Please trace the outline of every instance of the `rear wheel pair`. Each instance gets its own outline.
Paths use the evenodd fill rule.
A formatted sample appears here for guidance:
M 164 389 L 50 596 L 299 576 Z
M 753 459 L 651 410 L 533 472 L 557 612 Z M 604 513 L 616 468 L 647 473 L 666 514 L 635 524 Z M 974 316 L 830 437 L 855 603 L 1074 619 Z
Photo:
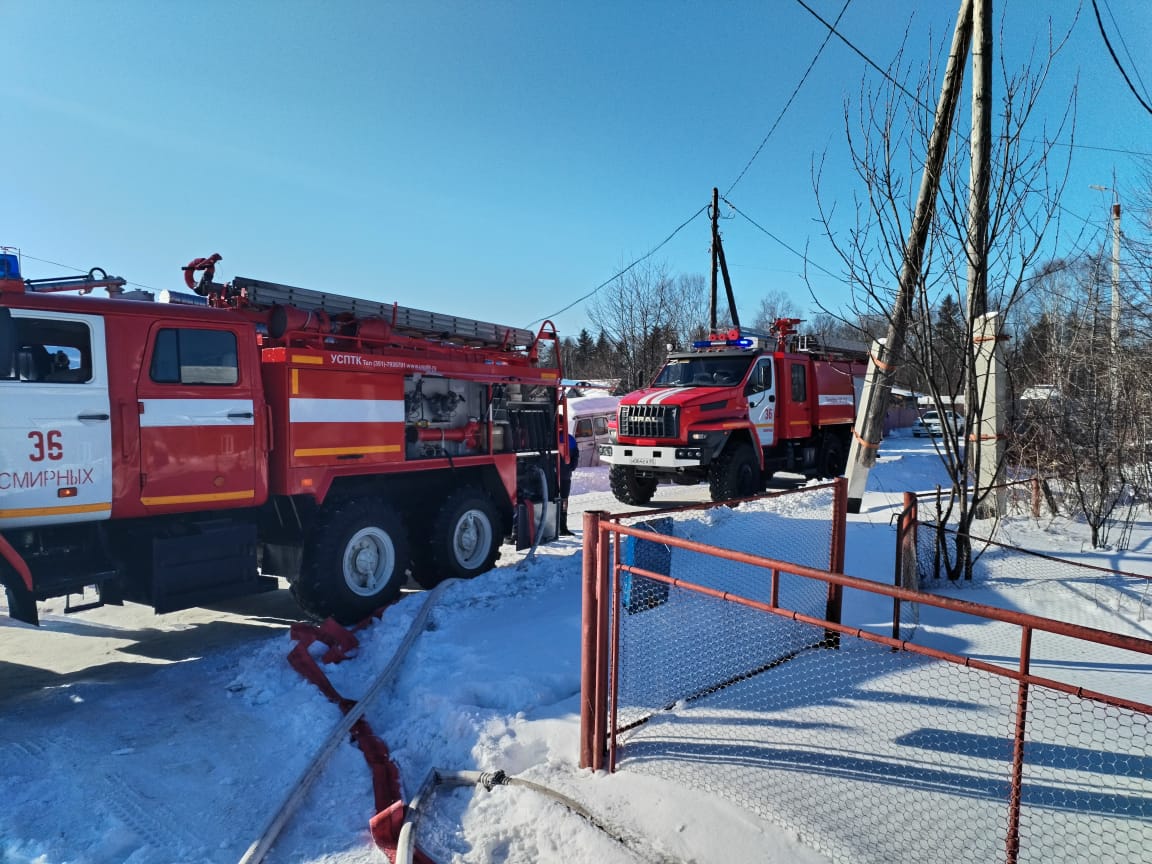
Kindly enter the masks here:
M 447 578 L 470 578 L 491 568 L 499 554 L 499 517 L 489 495 L 469 486 L 452 493 L 439 508 L 417 550 L 410 547 L 409 534 L 399 513 L 385 500 L 377 498 L 349 499 L 323 510 L 305 543 L 299 575 L 292 584 L 293 593 L 304 610 L 316 618 L 333 617 L 342 623 L 355 623 L 395 600 L 406 581 L 411 566 L 413 579 L 423 587 L 432 587 Z

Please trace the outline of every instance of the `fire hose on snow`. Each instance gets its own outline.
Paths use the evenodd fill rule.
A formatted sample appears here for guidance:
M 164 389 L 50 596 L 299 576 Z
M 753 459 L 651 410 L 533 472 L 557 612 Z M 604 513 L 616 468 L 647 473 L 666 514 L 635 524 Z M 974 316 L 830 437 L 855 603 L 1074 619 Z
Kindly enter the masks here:
M 282 805 L 273 816 L 259 837 L 254 841 L 240 860 L 240 864 L 258 864 L 264 857 L 306 796 L 312 784 L 323 771 L 326 761 L 348 737 L 351 730 L 378 696 L 388 687 L 399 670 L 408 652 L 426 626 L 430 614 L 443 590 L 455 580 L 449 579 L 428 592 L 421 607 L 412 621 L 404 638 L 390 662 L 371 685 L 363 697 L 350 708 L 313 758 Z
M 407 807 L 404 823 L 398 836 L 395 864 L 413 864 L 414 836 L 421 812 L 438 787 L 480 786 L 489 791 L 498 786 L 512 786 L 531 790 L 555 800 L 605 834 L 638 855 L 642 854 L 636 847 L 638 843 L 613 830 L 578 802 L 570 797 L 541 784 L 515 776 L 509 776 L 502 770 L 491 772 L 469 771 L 447 771 L 434 768 L 429 774 L 420 790 Z

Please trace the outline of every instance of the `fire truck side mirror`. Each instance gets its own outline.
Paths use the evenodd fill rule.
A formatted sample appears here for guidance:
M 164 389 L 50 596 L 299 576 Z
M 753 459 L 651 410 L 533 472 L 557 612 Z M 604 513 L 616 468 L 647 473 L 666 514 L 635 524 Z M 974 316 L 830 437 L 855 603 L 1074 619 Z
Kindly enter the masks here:
M 15 343 L 15 329 L 10 310 L 5 307 L 0 307 L 0 377 L 7 377 L 12 373 Z

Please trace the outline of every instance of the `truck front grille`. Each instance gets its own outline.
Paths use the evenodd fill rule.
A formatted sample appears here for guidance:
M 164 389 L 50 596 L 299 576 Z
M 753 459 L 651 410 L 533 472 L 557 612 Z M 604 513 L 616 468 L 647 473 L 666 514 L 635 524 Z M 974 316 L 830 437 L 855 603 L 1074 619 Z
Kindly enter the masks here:
M 633 437 L 677 440 L 679 436 L 679 408 L 675 406 L 658 405 L 629 405 L 620 407 L 618 435 L 625 437 Z

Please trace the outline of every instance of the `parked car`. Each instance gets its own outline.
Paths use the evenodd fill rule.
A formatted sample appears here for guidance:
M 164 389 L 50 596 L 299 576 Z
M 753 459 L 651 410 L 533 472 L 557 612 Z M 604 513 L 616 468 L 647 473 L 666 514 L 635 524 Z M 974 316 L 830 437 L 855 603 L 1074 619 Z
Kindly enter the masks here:
M 943 419 L 937 410 L 927 410 L 914 423 L 912 428 L 914 437 L 940 437 L 943 433 L 944 426 L 946 422 L 957 435 L 962 434 L 964 429 L 964 418 L 949 410 L 943 411 Z

